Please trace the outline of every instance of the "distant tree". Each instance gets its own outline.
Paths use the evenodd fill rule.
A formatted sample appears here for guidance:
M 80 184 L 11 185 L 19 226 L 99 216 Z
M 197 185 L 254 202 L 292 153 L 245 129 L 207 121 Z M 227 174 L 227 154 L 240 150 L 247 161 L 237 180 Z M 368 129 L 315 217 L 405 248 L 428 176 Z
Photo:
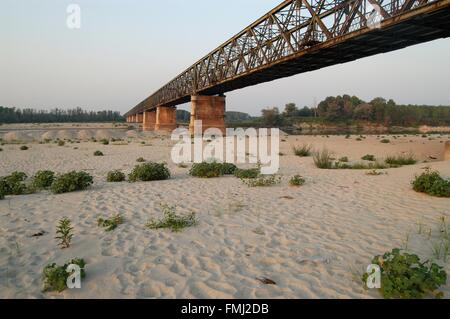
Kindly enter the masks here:
M 289 103 L 285 105 L 285 109 L 283 115 L 287 117 L 292 117 L 297 115 L 298 111 L 298 110 L 295 103 Z
M 354 111 L 353 116 L 356 119 L 365 120 L 369 121 L 372 119 L 373 115 L 373 106 L 367 103 L 364 103 L 357 106 Z
M 270 108 L 262 110 L 263 124 L 269 127 L 277 127 L 282 125 L 283 124 L 283 120 L 278 108 L 274 107 L 275 108 Z

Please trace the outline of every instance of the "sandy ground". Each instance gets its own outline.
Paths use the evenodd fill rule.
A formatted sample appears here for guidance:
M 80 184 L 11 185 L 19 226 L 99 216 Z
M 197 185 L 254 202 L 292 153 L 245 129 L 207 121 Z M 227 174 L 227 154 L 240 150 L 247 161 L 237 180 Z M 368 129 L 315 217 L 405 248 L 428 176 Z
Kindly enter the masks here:
M 31 175 L 42 168 L 61 172 L 84 169 L 95 177 L 95 184 L 87 191 L 58 195 L 43 192 L 31 195 L 8 197 L 0 203 L 0 298 L 379 298 L 378 292 L 364 290 L 359 278 L 374 256 L 407 245 L 410 250 L 425 258 L 432 258 L 432 242 L 437 239 L 436 234 L 430 239 L 419 233 L 418 227 L 437 229 L 440 217 L 445 216 L 450 219 L 450 199 L 442 199 L 416 193 L 411 189 L 410 181 L 427 166 L 439 170 L 443 176 L 450 177 L 450 162 L 442 162 L 445 141 L 449 140 L 448 135 L 431 139 L 414 136 L 391 138 L 391 144 L 382 144 L 376 136 L 369 136 L 360 142 L 342 136 L 320 137 L 291 136 L 283 139 L 280 175 L 284 178 L 280 185 L 267 188 L 249 188 L 233 176 L 207 180 L 190 177 L 187 169 L 180 168 L 170 162 L 171 142 L 166 138 L 151 135 L 139 136 L 127 145 L 102 145 L 88 141 L 59 147 L 54 144 L 29 144 L 29 151 L 19 151 L 19 145 L 5 144 L 0 155 L 0 176 L 19 170 Z M 387 175 L 367 176 L 365 171 L 321 170 L 315 168 L 312 158 L 300 158 L 293 155 L 292 146 L 310 142 L 317 149 L 326 147 L 335 152 L 337 157 L 347 156 L 352 160 L 359 160 L 363 155 L 373 154 L 380 158 L 405 152 L 413 152 L 422 161 L 437 158 L 434 162 L 389 170 Z M 67 290 L 62 293 L 42 293 L 42 270 L 49 262 L 61 264 L 75 257 L 85 258 L 87 275 L 81 290 Z M 158 182 L 108 184 L 105 179 L 109 169 L 121 169 L 128 174 L 140 156 L 153 161 L 166 161 L 172 173 L 171 180 Z M 196 212 L 199 225 L 175 234 L 167 230 L 153 231 L 143 227 L 149 218 L 161 216 L 160 203 L 176 205 L 179 213 Z M 54 238 L 57 221 L 65 216 L 72 220 L 75 234 L 71 248 L 60 251 Z M 97 226 L 96 219 L 120 213 L 127 221 L 112 233 L 106 233 Z M 302 188 L 288 187 L 289 177 L 301 173 L 308 181 Z M 277 285 L 265 285 L 258 281 L 259 276 L 274 280 Z M 450 297 L 450 283 L 443 287 L 446 299 Z M 29 237 L 43 229 L 46 236 L 36 238 Z M 93 157 L 94 150 L 101 150 L 106 157 Z M 449 264 L 443 264 L 450 274 Z M 144 139 L 148 145 L 139 144 Z

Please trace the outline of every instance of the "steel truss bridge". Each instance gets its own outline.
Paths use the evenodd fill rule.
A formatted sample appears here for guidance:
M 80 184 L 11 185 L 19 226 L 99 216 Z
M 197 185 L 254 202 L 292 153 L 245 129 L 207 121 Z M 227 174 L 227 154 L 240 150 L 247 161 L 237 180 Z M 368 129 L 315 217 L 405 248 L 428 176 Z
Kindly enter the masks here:
M 395 50 L 436 39 L 450 36 L 450 0 L 286 0 L 269 12 L 197 62 L 128 112 L 125 116 L 133 115 L 154 109 L 158 106 L 174 106 L 190 101 L 192 95 L 215 95 L 273 80 L 315 70 L 329 66 Z

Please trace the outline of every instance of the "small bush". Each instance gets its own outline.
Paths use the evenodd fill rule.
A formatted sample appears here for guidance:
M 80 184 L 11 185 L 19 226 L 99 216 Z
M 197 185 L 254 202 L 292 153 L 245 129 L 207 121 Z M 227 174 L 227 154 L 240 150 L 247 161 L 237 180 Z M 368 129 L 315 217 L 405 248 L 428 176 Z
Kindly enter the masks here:
M 372 162 L 376 161 L 376 159 L 374 155 L 369 155 L 369 154 L 364 156 L 363 155 L 362 160 L 368 161 L 372 161 Z
M 57 144 L 59 145 L 57 146 L 64 146 L 65 144 L 65 143 L 63 140 L 59 140 Z
M 56 233 L 57 235 L 58 236 L 54 238 L 58 240 L 58 245 L 61 249 L 65 249 L 70 247 L 71 241 L 73 237 L 73 232 L 72 234 L 73 227 L 71 226 L 71 222 L 68 218 L 64 218 L 59 221 L 59 222 Z
M 323 169 L 331 169 L 333 166 L 332 153 L 326 149 L 323 149 L 322 151 L 314 153 L 314 162 L 316 166 L 317 167 Z
M 257 178 L 260 174 L 260 169 L 258 168 L 255 168 L 251 169 L 237 169 L 234 174 L 237 178 L 244 179 L 253 179 Z
M 397 166 L 413 165 L 417 163 L 417 161 L 412 153 L 408 155 L 402 155 L 394 156 L 390 156 L 386 158 L 385 162 L 390 165 Z
M 104 156 L 104 154 L 100 151 L 98 150 L 94 152 L 94 156 L 99 157 Z
M 105 139 L 103 139 L 99 142 L 104 145 L 109 145 L 109 140 Z
M 112 219 L 107 219 L 99 218 L 98 221 L 98 226 L 104 228 L 106 232 L 110 232 L 117 228 L 119 225 L 123 224 L 124 220 L 122 216 L 120 214 L 116 214 Z
M 162 205 L 164 217 L 162 220 L 158 220 L 152 219 L 146 224 L 146 227 L 150 229 L 158 229 L 169 228 L 174 232 L 178 232 L 185 228 L 189 227 L 194 226 L 198 223 L 195 213 L 191 213 L 185 216 L 180 216 L 176 214 L 175 207 L 166 205 Z
M 375 168 L 374 170 L 372 170 L 366 173 L 366 175 L 371 176 L 380 176 L 385 174 L 385 173 L 377 171 Z
M 4 149 L 0 148 L 0 152 L 4 151 L 2 150 Z
M 422 262 L 418 256 L 413 254 L 404 253 L 399 249 L 395 249 L 381 256 L 376 256 L 371 263 L 379 266 L 381 270 L 381 287 L 379 291 L 384 298 L 389 299 L 418 299 L 422 298 L 428 294 L 433 293 L 442 285 L 446 285 L 447 275 L 444 269 L 438 265 L 430 261 Z M 366 284 L 370 274 L 365 274 L 362 279 Z
M 147 162 L 146 161 L 143 157 L 139 157 L 136 161 L 136 162 L 141 163 Z
M 28 187 L 24 182 L 26 181 L 27 177 L 26 173 L 20 172 L 13 172 L 11 175 L 0 178 L 0 193 L 3 193 L 3 199 L 5 195 L 21 195 L 33 193 L 34 191 L 32 187 Z
M 267 187 L 275 185 L 281 183 L 281 177 L 274 175 L 270 175 L 272 176 L 260 176 L 254 179 L 242 179 L 243 183 L 250 187 Z
M 125 181 L 126 177 L 126 175 L 122 172 L 119 170 L 116 170 L 108 172 L 107 177 L 107 182 L 121 182 Z
M 432 196 L 441 197 L 450 197 L 450 182 L 442 178 L 438 172 L 434 172 L 429 169 L 421 175 L 416 177 L 412 183 L 413 189 L 417 192 L 425 193 Z
M 232 175 L 236 172 L 237 168 L 236 165 L 235 165 L 231 163 L 222 163 L 224 164 L 220 164 L 223 175 Z
M 311 156 L 312 152 L 312 146 L 310 145 L 305 144 L 300 147 L 294 147 L 293 150 L 295 155 L 301 157 L 307 157 Z
M 214 162 L 204 162 L 202 163 L 194 163 L 189 173 L 191 176 L 205 178 L 210 178 L 219 177 L 225 175 L 225 173 L 232 170 L 236 171 L 237 168 L 234 165 L 234 168 L 230 170 L 228 166 L 230 164 L 225 164 Z
M 46 189 L 50 188 L 55 178 L 55 173 L 51 171 L 39 171 L 34 175 L 33 179 L 32 184 L 36 189 Z
M 55 194 L 59 194 L 83 190 L 87 188 L 93 184 L 93 177 L 85 172 L 78 172 L 74 171 L 69 173 L 63 174 L 56 177 L 51 186 L 51 191 Z
M 29 149 L 29 147 L 24 145 L 20 147 L 20 150 L 25 151 Z
M 290 181 L 290 185 L 293 186 L 301 186 L 305 184 L 306 182 L 306 180 L 301 176 L 299 175 L 295 175 L 297 176 L 292 177 Z
M 59 266 L 54 263 L 46 266 L 43 271 L 44 288 L 42 292 L 48 292 L 55 291 L 60 292 L 64 291 L 67 287 L 67 279 L 71 274 L 67 272 L 67 268 L 71 265 L 78 265 L 81 270 L 80 276 L 82 280 L 86 277 L 85 268 L 86 264 L 84 260 L 78 258 L 72 260 L 68 262 L 63 266 Z
M 170 178 L 170 172 L 165 163 L 159 163 L 149 162 L 136 166 L 133 170 L 129 176 L 129 182 L 145 181 L 143 182 L 148 181 L 165 180 Z
M 346 157 L 342 157 L 338 160 L 340 161 L 338 162 L 347 163 L 349 162 L 349 158 L 345 156 Z
M 382 139 L 380 142 L 384 144 L 389 144 L 390 142 L 390 140 L 388 139 Z

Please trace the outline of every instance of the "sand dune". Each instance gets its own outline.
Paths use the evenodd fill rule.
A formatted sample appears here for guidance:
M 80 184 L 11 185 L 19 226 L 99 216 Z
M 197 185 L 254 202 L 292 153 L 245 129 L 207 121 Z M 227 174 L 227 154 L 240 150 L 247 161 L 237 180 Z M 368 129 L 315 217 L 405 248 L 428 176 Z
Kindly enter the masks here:
M 143 146 L 137 140 L 125 146 L 103 145 L 96 143 L 71 144 L 61 147 L 51 144 L 32 144 L 28 152 L 19 151 L 17 145 L 4 145 L 0 157 L 0 176 L 19 170 L 31 175 L 42 168 L 57 171 L 86 170 L 96 178 L 94 186 L 86 191 L 56 196 L 44 191 L 33 195 L 10 197 L 0 202 L 0 298 L 379 298 L 378 292 L 364 290 L 357 278 L 374 256 L 404 245 L 408 236 L 409 249 L 426 258 L 431 258 L 431 242 L 417 234 L 417 223 L 422 223 L 428 227 L 437 227 L 441 215 L 450 218 L 450 199 L 442 199 L 416 193 L 411 189 L 410 182 L 426 165 L 438 170 L 445 176 L 450 177 L 450 162 L 443 162 L 443 143 L 449 138 L 436 136 L 433 140 L 412 136 L 391 138 L 391 144 L 382 144 L 375 135 L 360 141 L 338 137 L 288 137 L 281 144 L 281 166 L 282 184 L 268 188 L 249 188 L 236 178 L 229 177 L 207 180 L 193 178 L 187 175 L 188 169 L 180 168 L 170 162 L 171 140 L 144 136 L 134 131 L 126 132 L 126 136 L 144 138 L 150 146 Z M 292 146 L 310 142 L 317 149 L 328 148 L 338 156 L 348 156 L 351 161 L 358 161 L 363 155 L 372 154 L 380 158 L 411 151 L 421 160 L 432 162 L 388 170 L 384 176 L 366 176 L 364 171 L 322 170 L 316 169 L 311 158 L 300 158 L 293 155 Z M 54 262 L 61 264 L 74 257 L 83 257 L 87 262 L 87 277 L 81 290 L 67 290 L 60 294 L 42 294 L 41 272 L 44 266 Z M 169 163 L 172 179 L 160 182 L 107 184 L 105 180 L 107 172 L 114 168 L 129 173 L 139 157 Z M 160 203 L 177 205 L 179 213 L 196 212 L 199 225 L 177 233 L 147 230 L 144 226 L 149 218 L 162 216 Z M 63 215 L 74 221 L 75 233 L 72 247 L 61 251 L 53 240 L 56 223 Z M 126 222 L 113 232 L 105 233 L 96 223 L 97 217 L 109 217 L 118 213 L 124 216 Z M 300 188 L 288 187 L 288 178 L 296 174 L 304 175 L 308 183 Z M 256 279 L 263 277 L 273 280 L 277 285 L 265 285 Z M 95 158 L 91 155 L 96 150 L 101 150 L 106 157 Z M 36 239 L 29 236 L 43 230 L 47 234 Z M 446 298 L 450 298 L 450 284 L 443 288 Z M 91 136 L 86 129 L 79 138 L 86 140 Z

